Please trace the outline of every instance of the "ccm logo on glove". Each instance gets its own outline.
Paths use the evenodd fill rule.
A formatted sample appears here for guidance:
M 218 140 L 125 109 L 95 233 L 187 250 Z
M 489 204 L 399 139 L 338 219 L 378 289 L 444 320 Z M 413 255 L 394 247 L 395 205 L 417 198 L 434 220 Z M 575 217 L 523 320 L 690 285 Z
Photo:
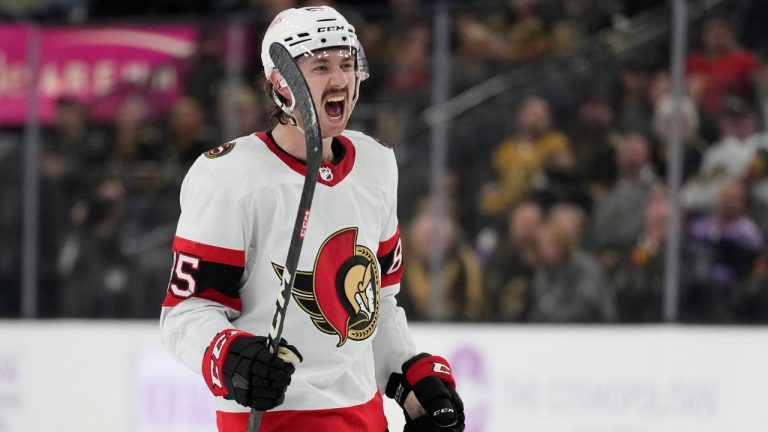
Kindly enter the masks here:
M 203 363 L 203 373 L 205 380 L 213 394 L 217 396 L 226 396 L 227 392 L 222 382 L 221 373 L 223 362 L 222 354 L 234 340 L 238 336 L 254 336 L 249 333 L 234 329 L 229 329 L 221 332 L 214 337 L 213 341 L 205 352 Z
M 408 383 L 413 386 L 424 378 L 431 376 L 436 376 L 450 385 L 455 388 L 456 384 L 447 361 L 441 357 L 423 353 L 405 362 L 403 368 Z
M 451 370 L 447 365 L 440 363 L 435 362 L 434 365 L 433 371 L 438 373 L 442 373 L 446 374 L 451 375 Z
M 402 367 L 402 374 L 394 373 L 390 376 L 385 393 L 388 397 L 392 398 L 403 408 L 406 419 L 406 426 L 403 432 L 460 432 L 464 430 L 465 422 L 463 403 L 455 389 L 456 384 L 447 361 L 441 357 L 422 353 L 405 362 Z
M 284 400 L 286 391 L 296 366 L 303 360 L 299 351 L 282 339 L 276 356 L 269 351 L 266 338 L 234 329 L 227 329 L 216 335 L 203 356 L 203 375 L 208 386 L 214 395 L 237 401 L 241 405 L 263 411 L 271 409 L 281 404 Z

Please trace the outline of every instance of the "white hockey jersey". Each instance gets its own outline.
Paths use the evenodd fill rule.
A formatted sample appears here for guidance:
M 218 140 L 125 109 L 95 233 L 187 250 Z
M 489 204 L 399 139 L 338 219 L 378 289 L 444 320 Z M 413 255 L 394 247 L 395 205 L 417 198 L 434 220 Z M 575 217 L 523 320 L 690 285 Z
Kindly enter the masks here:
M 360 132 L 347 131 L 333 142 L 343 152 L 336 164 L 322 163 L 298 267 L 298 273 L 286 315 L 283 337 L 298 348 L 304 359 L 294 374 L 283 404 L 264 415 L 261 431 L 281 431 L 284 424 L 293 430 L 348 432 L 382 432 L 386 427 L 381 397 L 390 373 L 400 370 L 402 363 L 417 353 L 402 310 L 395 304 L 403 265 L 396 211 L 397 168 L 393 151 Z M 173 355 L 200 375 L 204 352 L 217 333 L 233 327 L 261 336 L 268 332 L 304 181 L 305 164 L 276 146 L 269 133 L 260 132 L 225 144 L 200 156 L 185 177 L 180 198 L 182 210 L 173 247 L 174 265 L 161 316 L 162 340 Z M 328 412 L 327 422 L 302 429 L 302 412 Z M 248 409 L 224 398 L 216 398 L 217 411 L 246 413 Z

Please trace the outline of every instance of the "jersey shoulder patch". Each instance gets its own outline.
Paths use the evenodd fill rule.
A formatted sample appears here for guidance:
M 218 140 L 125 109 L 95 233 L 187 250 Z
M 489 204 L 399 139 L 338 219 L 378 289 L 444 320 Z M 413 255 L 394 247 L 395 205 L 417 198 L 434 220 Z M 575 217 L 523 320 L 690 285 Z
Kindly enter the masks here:
M 224 156 L 229 153 L 235 148 L 236 142 L 232 141 L 232 142 L 227 143 L 207 151 L 203 154 L 209 159 L 213 159 Z

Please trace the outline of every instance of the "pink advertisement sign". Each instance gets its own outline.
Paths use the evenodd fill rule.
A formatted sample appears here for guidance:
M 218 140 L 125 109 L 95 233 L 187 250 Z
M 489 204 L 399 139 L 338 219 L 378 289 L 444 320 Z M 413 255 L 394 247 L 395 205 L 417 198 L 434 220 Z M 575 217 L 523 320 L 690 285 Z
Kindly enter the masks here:
M 191 26 L 134 26 L 100 27 L 47 27 L 39 30 L 40 57 L 36 93 L 40 102 L 39 114 L 43 123 L 51 122 L 54 114 L 55 102 L 59 97 L 71 97 L 85 102 L 89 107 L 91 119 L 95 121 L 111 120 L 120 103 L 126 96 L 138 94 L 145 98 L 155 113 L 164 111 L 183 93 L 183 76 L 187 60 L 194 52 L 198 30 Z M 26 119 L 30 76 L 28 51 L 31 34 L 26 27 L 15 25 L 0 26 L 0 125 L 21 125 Z

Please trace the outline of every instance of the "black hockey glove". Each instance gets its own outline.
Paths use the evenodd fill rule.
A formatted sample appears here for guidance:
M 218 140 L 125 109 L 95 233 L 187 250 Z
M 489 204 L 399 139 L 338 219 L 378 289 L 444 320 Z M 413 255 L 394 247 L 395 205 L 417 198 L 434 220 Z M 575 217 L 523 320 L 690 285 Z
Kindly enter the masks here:
M 462 432 L 465 427 L 465 420 L 463 403 L 455 389 L 455 382 L 448 363 L 443 357 L 422 353 L 405 362 L 402 367 L 402 374 L 394 373 L 390 376 L 385 393 L 389 397 L 395 400 L 403 408 L 406 419 L 405 432 Z M 406 407 L 406 399 L 411 391 L 425 411 L 425 415 L 411 417 Z
M 277 356 L 270 353 L 265 337 L 252 335 L 238 330 L 225 330 L 217 335 L 206 351 L 203 361 L 203 374 L 209 387 L 215 395 L 234 400 L 241 405 L 261 411 L 269 410 L 283 403 L 286 391 L 296 366 L 303 360 L 297 349 L 282 338 Z

